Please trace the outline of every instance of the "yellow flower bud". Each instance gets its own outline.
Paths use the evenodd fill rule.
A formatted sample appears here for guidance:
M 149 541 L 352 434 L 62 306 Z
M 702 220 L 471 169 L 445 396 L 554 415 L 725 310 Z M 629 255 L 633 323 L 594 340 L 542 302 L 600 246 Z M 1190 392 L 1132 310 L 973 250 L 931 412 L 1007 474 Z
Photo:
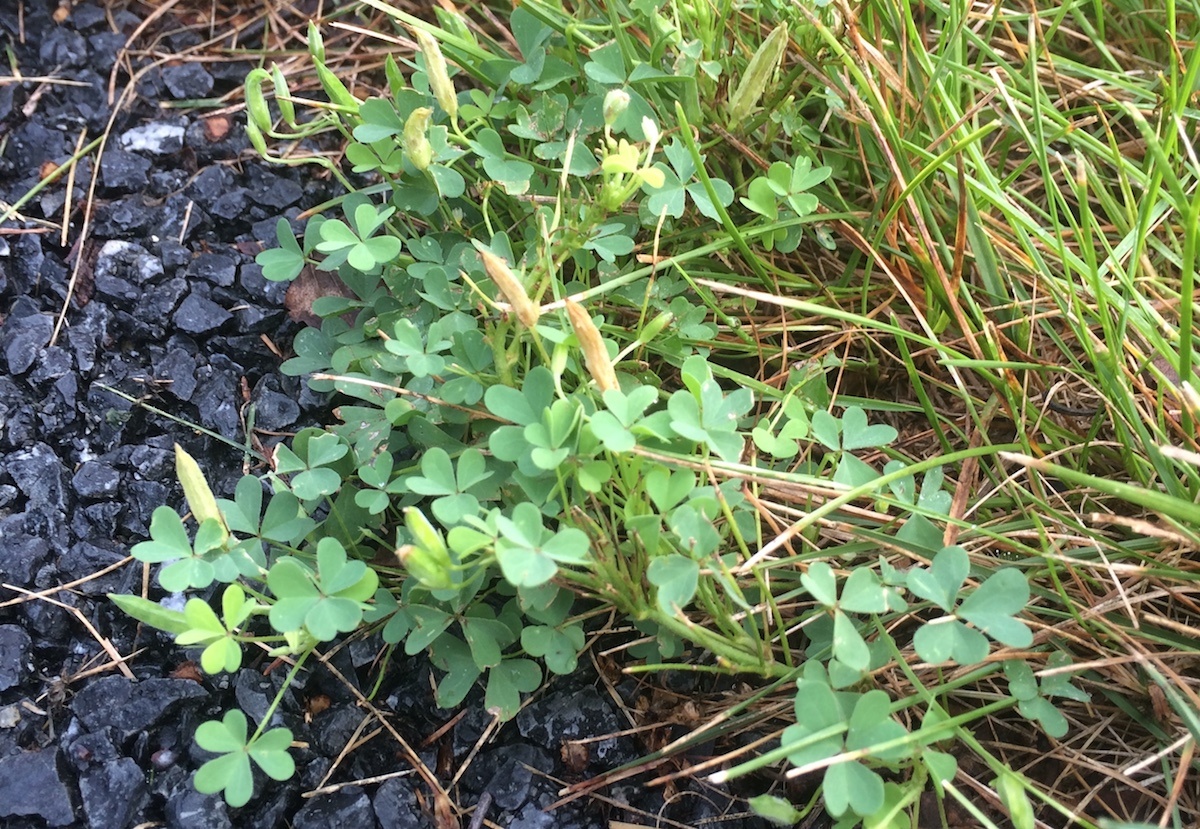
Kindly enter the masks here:
M 440 533 L 418 508 L 410 507 L 404 510 L 405 523 L 416 544 L 401 545 L 394 551 L 402 566 L 423 585 L 432 589 L 444 589 L 454 584 L 451 572 L 452 563 L 448 549 Z
M 600 332 L 585 309 L 577 303 L 569 299 L 565 303 L 570 321 L 582 349 L 588 370 L 602 392 L 620 389 L 613 366 L 610 360 Z
M 429 167 L 432 161 L 433 152 L 432 147 L 426 135 L 426 131 L 432 115 L 432 108 L 422 107 L 413 110 L 406 120 L 401 141 L 404 152 L 415 167 L 419 170 L 424 171 Z
M 413 30 L 425 63 L 426 72 L 431 90 L 440 107 L 453 119 L 457 116 L 458 106 L 456 92 L 447 70 L 447 66 L 438 41 L 431 35 L 422 29 Z
M 480 250 L 479 252 L 487 273 L 523 325 L 531 329 L 535 326 L 540 316 L 540 309 L 529 297 L 524 286 L 502 258 L 486 250 Z
M 220 536 L 222 545 L 228 539 L 229 533 L 222 514 L 202 470 L 194 458 L 185 451 L 179 444 L 175 444 L 176 475 L 182 486 L 189 507 L 198 524 L 203 524 L 208 521 L 215 521 L 220 528 Z

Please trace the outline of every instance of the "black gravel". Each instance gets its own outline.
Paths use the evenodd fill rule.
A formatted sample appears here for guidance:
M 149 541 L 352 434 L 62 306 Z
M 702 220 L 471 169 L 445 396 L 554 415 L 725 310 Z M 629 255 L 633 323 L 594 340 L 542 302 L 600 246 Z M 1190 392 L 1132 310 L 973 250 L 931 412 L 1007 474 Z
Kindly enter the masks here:
M 297 775 L 283 784 L 260 778 L 254 801 L 239 811 L 193 790 L 190 778 L 206 758 L 191 739 L 197 724 L 237 705 L 253 720 L 263 716 L 283 674 L 256 660 L 234 675 L 203 676 L 187 668 L 195 653 L 176 648 L 170 638 L 137 626 L 108 602 L 105 592 L 141 593 L 144 568 L 131 562 L 77 583 L 124 560 L 131 545 L 144 538 L 153 508 L 183 500 L 173 475 L 172 447 L 177 441 L 202 462 L 218 495 L 228 495 L 243 469 L 243 453 L 129 400 L 128 396 L 243 445 L 246 403 L 257 404 L 257 427 L 275 433 L 322 421 L 328 404 L 282 373 L 263 336 L 286 351 L 297 329 L 282 306 L 284 286 L 266 282 L 253 261 L 254 241 L 271 237 L 275 221 L 330 198 L 329 185 L 303 171 L 258 163 L 237 122 L 217 141 L 199 111 L 161 108 L 159 101 L 216 97 L 237 87 L 249 64 L 184 62 L 147 73 L 133 102 L 120 112 L 101 160 L 90 234 L 79 241 L 80 215 L 92 174 L 92 161 L 80 163 L 70 195 L 61 180 L 21 206 L 21 214 L 0 226 L 0 586 L 0 827 L 334 827 L 433 827 L 429 793 L 414 774 L 357 786 L 352 783 L 407 768 L 386 731 L 351 753 L 326 777 L 365 716 L 349 691 L 321 667 L 302 674 L 275 716 L 297 736 Z M 682 788 L 669 798 L 634 779 L 547 813 L 563 786 L 631 762 L 647 748 L 629 736 L 591 741 L 582 767 L 562 761 L 564 742 L 620 732 L 631 725 L 594 674 L 582 672 L 553 682 L 516 719 L 485 744 L 451 792 L 464 807 L 491 795 L 490 821 L 504 827 L 601 827 L 616 819 L 652 826 L 659 819 L 709 827 L 757 825 L 757 821 L 719 815 L 739 811 L 721 790 Z M 53 0 L 0 0 L 0 34 L 23 76 L 68 78 L 85 86 L 0 82 L 0 213 L 37 185 L 45 164 L 65 162 L 82 131 L 99 136 L 111 115 L 106 88 L 110 70 L 140 18 L 120 6 L 80 3 L 58 24 Z M 456 714 L 435 708 L 429 664 L 397 657 L 388 666 L 374 699 L 412 745 L 420 745 Z M 460 721 L 421 753 L 428 767 L 452 774 L 472 753 L 489 720 L 477 690 Z M 362 641 L 337 651 L 333 662 L 367 694 L 375 687 L 378 642 Z M 82 260 L 62 332 L 49 344 L 79 256 Z M 66 247 L 45 221 L 60 222 L 69 197 L 73 217 Z M 179 31 L 162 41 L 180 48 L 200 41 L 196 33 Z M 168 14 L 146 36 L 181 29 Z M 97 637 L 128 658 L 122 673 Z M 640 690 L 629 680 L 620 688 L 631 706 Z M 341 782 L 336 792 L 305 798 L 302 793 Z

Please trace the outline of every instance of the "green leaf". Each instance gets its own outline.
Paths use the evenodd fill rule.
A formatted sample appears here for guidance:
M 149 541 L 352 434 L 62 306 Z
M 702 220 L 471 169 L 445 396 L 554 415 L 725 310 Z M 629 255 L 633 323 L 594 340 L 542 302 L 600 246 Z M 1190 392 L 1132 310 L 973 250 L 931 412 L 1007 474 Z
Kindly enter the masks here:
M 377 574 L 360 561 L 347 562 L 343 546 L 335 539 L 326 537 L 319 542 L 317 550 L 318 570 L 315 574 L 294 558 L 286 557 L 277 561 L 268 574 L 267 584 L 278 599 L 269 612 L 271 625 L 281 632 L 298 630 L 303 626 L 319 641 L 329 641 L 340 633 L 354 630 L 361 622 L 366 600 L 374 595 L 378 582 Z
M 1030 720 L 1037 721 L 1042 727 L 1046 734 L 1057 739 L 1065 737 L 1069 730 L 1069 722 L 1051 701 L 1042 696 L 1036 696 L 1031 699 L 1022 700 L 1016 705 L 1020 714 Z
M 860 816 L 871 815 L 880 809 L 884 802 L 884 784 L 881 777 L 857 761 L 849 761 L 834 764 L 827 768 L 823 782 L 823 796 L 827 807 L 833 816 L 840 817 L 849 810 Z
M 798 680 L 795 702 L 796 723 L 786 728 L 781 737 L 781 746 L 787 750 L 789 762 L 798 767 L 829 758 L 837 754 L 843 748 L 843 737 L 840 732 L 821 737 L 813 736 L 845 723 L 846 719 L 834 691 L 827 682 L 808 679 Z
M 250 766 L 251 759 L 269 776 L 277 780 L 286 780 L 295 772 L 294 762 L 286 750 L 292 743 L 292 733 L 286 728 L 276 728 L 262 734 L 247 746 L 247 721 L 242 711 L 232 710 L 225 714 L 223 720 L 203 722 L 196 730 L 195 739 L 200 748 L 222 755 L 205 763 L 195 775 L 195 787 L 203 793 L 214 793 L 224 790 L 226 803 L 236 808 L 248 802 L 253 792 L 253 778 Z
M 236 808 L 246 805 L 253 793 L 253 778 L 249 757 L 240 751 L 220 756 L 203 764 L 194 777 L 194 785 L 200 793 L 215 794 L 224 790 L 224 797 L 229 806 Z M 201 730 L 197 729 L 197 743 Z
M 487 711 L 505 721 L 512 719 L 520 709 L 520 694 L 534 691 L 541 682 L 542 674 L 535 662 L 525 659 L 507 659 L 488 671 L 488 679 L 485 694 L 485 706 Z
M 943 783 L 954 780 L 957 772 L 957 761 L 954 755 L 926 747 L 921 750 L 921 758 L 928 769 L 931 777 L 939 794 L 943 791 Z
M 667 514 L 687 498 L 696 487 L 695 474 L 686 470 L 678 470 L 672 471 L 662 466 L 656 466 L 644 476 L 645 490 L 660 513 Z
M 889 611 L 889 595 L 892 591 L 883 585 L 876 573 L 864 567 L 853 569 L 843 585 L 839 607 L 847 612 L 879 614 Z
M 986 637 L 978 631 L 970 628 L 949 617 L 923 623 L 914 635 L 913 644 L 918 656 L 923 660 L 932 664 L 939 664 L 952 659 L 959 664 L 966 665 L 978 664 L 986 659 L 989 648 Z
M 812 419 L 812 434 L 814 438 L 830 450 L 838 451 L 841 447 L 841 440 L 840 436 L 842 426 L 841 421 L 828 412 L 822 409 L 814 413 Z
M 892 702 L 887 693 L 880 689 L 872 689 L 858 698 L 850 718 L 845 747 L 850 751 L 869 750 L 872 757 L 889 762 L 894 762 L 906 758 L 911 752 L 910 747 L 904 744 L 887 748 L 875 748 L 902 739 L 908 734 L 906 729 L 892 718 L 890 710 Z
M 346 455 L 349 448 L 338 435 L 326 432 L 313 436 L 307 441 L 306 464 L 311 467 L 326 466 L 332 464 Z
M 836 607 L 837 603 L 837 596 L 836 577 L 831 566 L 827 562 L 820 561 L 811 564 L 807 572 L 801 574 L 801 582 L 804 587 L 817 602 L 828 608 Z
M 647 578 L 657 587 L 657 601 L 660 608 L 669 614 L 677 615 L 689 605 L 694 596 L 698 586 L 700 566 L 697 561 L 678 554 L 672 554 L 667 556 L 653 559 L 647 569 Z
M 342 485 L 342 476 L 335 470 L 322 467 L 314 469 L 308 469 L 296 475 L 291 482 L 292 491 L 299 498 L 306 501 L 313 500 L 330 495 L 338 491 Z
M 583 649 L 585 641 L 584 630 L 576 624 L 561 629 L 544 625 L 533 625 L 525 627 L 521 634 L 521 645 L 529 655 L 543 658 L 548 668 L 555 674 L 568 675 L 574 672 L 578 664 L 578 653 Z
M 968 554 L 962 547 L 953 546 L 940 550 L 934 557 L 930 569 L 916 567 L 909 571 L 906 582 L 908 587 L 915 595 L 932 602 L 946 613 L 952 612 L 960 591 L 968 575 L 970 566 Z
M 158 563 L 193 555 L 192 546 L 182 520 L 174 510 L 164 505 L 156 508 L 153 512 L 149 529 L 152 540 L 137 543 L 131 550 L 132 555 L 140 561 L 148 563 Z
M 834 613 L 832 644 L 833 653 L 837 660 L 855 671 L 865 671 L 870 665 L 870 651 L 865 641 L 853 621 L 839 610 Z
M 405 652 L 409 655 L 413 655 L 424 650 L 437 640 L 448 627 L 453 620 L 451 615 L 441 609 L 425 605 L 411 605 L 408 611 L 414 623 L 414 627 L 405 644 Z
M 549 370 L 542 366 L 537 366 L 528 372 L 521 390 L 501 385 L 490 386 L 485 393 L 484 402 L 490 412 L 496 416 L 522 426 L 540 421 L 544 410 L 550 406 L 554 398 L 554 380 Z
M 856 488 L 870 484 L 880 477 L 880 473 L 875 468 L 849 453 L 844 453 L 837 459 L 837 468 L 833 477 L 834 481 L 849 488 Z
M 359 113 L 362 123 L 353 130 L 355 139 L 366 144 L 370 144 L 380 140 L 402 134 L 404 123 L 392 102 L 382 98 L 372 97 L 359 104 Z
M 462 631 L 476 665 L 482 670 L 496 666 L 501 662 L 501 649 L 511 643 L 514 639 L 511 631 L 503 622 L 495 619 L 467 616 L 460 621 Z
M 263 277 L 271 281 L 290 281 L 300 274 L 306 263 L 305 258 L 298 252 L 283 248 L 275 248 L 262 251 L 256 255 L 255 261 L 262 269 Z
M 485 173 L 504 188 L 505 192 L 513 196 L 521 195 L 528 190 L 534 167 L 526 162 L 510 157 L 504 147 L 502 139 L 496 131 L 490 128 L 486 128 L 476 133 L 476 139 L 470 142 L 472 148 L 482 160 Z
M 1070 699 L 1080 702 L 1087 702 L 1091 700 L 1091 695 L 1086 691 L 1070 684 L 1074 676 L 1070 673 L 1059 671 L 1072 663 L 1071 656 L 1062 652 L 1055 652 L 1050 655 L 1046 662 L 1046 672 L 1055 671 L 1043 676 L 1040 684 L 1041 694 L 1048 698 L 1056 696 Z
M 1030 593 L 1027 578 L 1018 569 L 1006 568 L 995 573 L 961 603 L 958 610 L 958 615 L 995 640 L 1011 647 L 1023 648 L 1032 644 L 1033 636 L 1029 627 L 1015 616 L 1024 610 L 1029 601 Z
M 168 609 L 156 602 L 138 596 L 109 593 L 108 598 L 130 617 L 155 628 L 173 634 L 178 634 L 189 629 L 190 625 L 183 612 Z
M 1019 659 L 1005 660 L 1004 668 L 1008 681 L 1010 694 L 1018 700 L 1028 700 L 1038 697 L 1038 685 L 1032 669 L 1025 661 Z
M 435 694 L 439 707 L 450 708 L 459 705 L 474 686 L 482 672 L 476 663 L 468 646 L 452 635 L 446 634 L 438 638 L 431 648 L 431 661 L 447 674 L 439 681 Z
M 506 579 L 515 586 L 535 587 L 550 580 L 558 570 L 555 562 L 570 563 L 584 563 L 588 560 L 590 546 L 587 536 L 579 529 L 567 527 L 553 533 L 544 528 L 540 511 L 532 503 L 524 502 L 517 505 L 511 517 L 497 516 L 496 524 L 501 536 L 496 543 L 496 556 Z
M 757 815 L 777 825 L 784 826 L 793 826 L 803 819 L 804 813 L 798 810 L 788 801 L 782 798 L 767 794 L 751 797 L 747 802 L 753 812 Z
M 763 216 L 769 221 L 773 222 L 778 219 L 778 196 L 771 186 L 769 180 L 763 176 L 752 180 L 747 189 L 747 196 L 740 199 L 742 204 L 751 210 Z
M 590 61 L 584 65 L 584 71 L 590 79 L 604 85 L 612 85 L 623 84 L 627 78 L 627 74 L 622 50 L 620 44 L 615 40 L 596 48 L 590 52 Z
M 856 406 L 850 406 L 844 412 L 842 418 L 842 443 L 844 449 L 851 450 L 884 446 L 894 442 L 898 436 L 897 430 L 890 426 L 882 424 L 868 425 L 867 416 L 861 408 Z
M 287 750 L 293 741 L 293 736 L 290 730 L 285 728 L 274 728 L 263 733 L 249 745 L 249 753 L 252 760 L 271 778 L 278 781 L 288 780 L 295 773 L 295 764 Z

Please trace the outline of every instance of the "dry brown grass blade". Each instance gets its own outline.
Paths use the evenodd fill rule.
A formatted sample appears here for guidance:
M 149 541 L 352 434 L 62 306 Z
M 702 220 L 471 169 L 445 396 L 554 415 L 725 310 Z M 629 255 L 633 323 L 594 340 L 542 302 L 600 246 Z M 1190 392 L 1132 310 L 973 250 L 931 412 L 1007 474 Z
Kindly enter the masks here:
M 459 825 L 451 797 L 433 772 L 423 761 L 418 754 L 388 719 L 386 714 L 377 707 L 352 683 L 342 673 L 329 659 L 327 655 L 317 654 L 319 660 L 346 688 L 356 699 L 359 705 L 368 710 L 397 743 L 409 764 L 429 788 L 434 798 L 434 810 L 440 829 L 458 829 Z
M 83 613 L 77 608 L 52 598 L 48 595 L 39 595 L 18 586 L 3 583 L 4 588 L 22 594 L 30 599 L 34 598 L 50 603 L 71 613 L 83 626 L 93 638 L 110 657 L 112 661 L 110 667 L 115 667 L 130 680 L 137 679 L 126 663 L 132 657 L 126 657 L 121 655 L 111 641 L 101 635 Z M 100 574 L 93 574 L 83 581 L 95 579 Z M 127 559 L 120 563 L 125 564 L 132 559 Z

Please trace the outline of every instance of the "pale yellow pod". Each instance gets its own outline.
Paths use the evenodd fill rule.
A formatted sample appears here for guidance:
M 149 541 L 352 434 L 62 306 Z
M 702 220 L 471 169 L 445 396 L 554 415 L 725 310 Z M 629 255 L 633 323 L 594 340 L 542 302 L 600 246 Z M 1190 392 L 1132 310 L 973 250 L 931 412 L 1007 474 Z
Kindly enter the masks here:
M 479 250 L 480 255 L 488 274 L 523 325 L 530 328 L 535 326 L 540 316 L 540 309 L 529 297 L 524 286 L 511 270 L 504 259 L 486 250 Z
M 457 116 L 458 107 L 456 91 L 450 78 L 444 56 L 436 39 L 423 29 L 414 29 L 414 33 L 425 62 L 426 72 L 431 90 L 440 107 L 453 119 Z
M 584 354 L 585 362 L 589 372 L 602 392 L 619 389 L 615 371 L 611 362 L 601 334 L 587 311 L 581 305 L 569 299 L 565 303 L 570 321 Z
M 175 448 L 176 474 L 181 484 L 189 507 L 197 522 L 201 523 L 209 519 L 215 519 L 224 527 L 224 521 L 215 498 L 199 465 L 180 445 L 176 443 Z

